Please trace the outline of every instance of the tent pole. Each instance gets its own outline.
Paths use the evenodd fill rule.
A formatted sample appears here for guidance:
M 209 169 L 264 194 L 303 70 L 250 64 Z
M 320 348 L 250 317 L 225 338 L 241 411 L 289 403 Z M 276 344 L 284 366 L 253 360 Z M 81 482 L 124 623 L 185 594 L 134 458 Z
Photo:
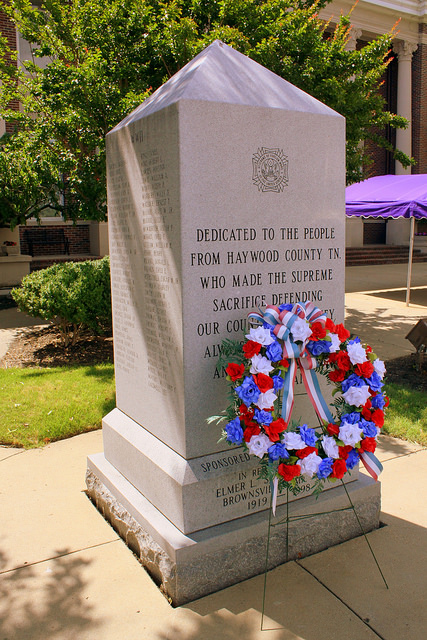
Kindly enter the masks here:
M 413 216 L 411 217 L 410 234 L 409 253 L 408 262 L 407 281 L 406 302 L 406 306 L 409 306 L 411 281 L 412 269 L 413 254 L 414 240 L 415 222 L 415 218 Z

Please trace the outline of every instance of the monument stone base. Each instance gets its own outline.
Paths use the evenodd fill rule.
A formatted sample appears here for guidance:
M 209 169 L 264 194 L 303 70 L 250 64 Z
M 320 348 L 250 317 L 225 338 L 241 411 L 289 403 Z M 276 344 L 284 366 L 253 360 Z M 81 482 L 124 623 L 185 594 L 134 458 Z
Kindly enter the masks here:
M 103 453 L 89 456 L 86 480 L 90 498 L 135 554 L 173 605 L 178 606 L 259 574 L 265 570 L 266 547 L 268 526 L 268 511 L 257 512 L 222 524 L 206 528 L 186 536 L 164 516 L 113 466 L 105 458 Z M 275 567 L 289 559 L 302 558 L 362 534 L 353 510 L 335 511 L 350 507 L 348 496 L 342 485 L 332 490 L 323 492 L 317 499 L 312 496 L 290 502 L 288 508 L 291 517 L 316 513 L 314 517 L 292 520 L 289 525 L 288 558 L 286 558 L 286 523 L 271 528 L 269 568 Z M 362 474 L 358 480 L 347 484 L 347 489 L 365 532 L 378 528 L 380 512 L 380 483 Z M 278 507 L 273 524 L 286 516 L 286 504 Z

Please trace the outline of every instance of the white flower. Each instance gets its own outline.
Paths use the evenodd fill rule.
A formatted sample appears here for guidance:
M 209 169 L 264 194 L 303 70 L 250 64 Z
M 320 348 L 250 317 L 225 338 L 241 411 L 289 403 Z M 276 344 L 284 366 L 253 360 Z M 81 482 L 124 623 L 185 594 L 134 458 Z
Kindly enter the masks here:
M 267 375 L 274 369 L 269 359 L 261 355 L 257 354 L 251 358 L 251 365 L 250 372 L 253 374 L 263 373 Z
M 328 352 L 333 353 L 339 351 L 340 345 L 340 340 L 337 334 L 331 333 L 330 332 L 331 341 L 331 345 Z
M 357 407 L 364 405 L 371 395 L 369 391 L 369 387 L 366 385 L 362 385 L 364 386 L 358 387 L 351 386 L 342 396 L 347 404 Z
M 261 393 L 255 405 L 260 409 L 268 409 L 273 406 L 274 402 L 277 398 L 277 395 L 275 394 L 273 389 L 268 389 L 265 393 Z
M 351 424 L 344 421 L 343 422 L 339 430 L 339 439 L 343 441 L 345 445 L 350 445 L 354 447 L 357 443 L 359 443 L 363 435 L 363 430 L 356 424 Z
M 267 435 L 260 433 L 261 434 L 252 436 L 248 443 L 247 442 L 250 453 L 260 458 L 266 453 L 271 445 L 271 441 L 269 439 Z
M 290 331 L 293 337 L 294 341 L 301 341 L 303 342 L 309 338 L 312 332 L 310 328 L 309 324 L 305 319 L 301 318 L 297 318 L 292 325 Z
M 314 452 L 299 461 L 301 468 L 301 474 L 308 475 L 311 479 L 317 472 L 320 464 L 323 459 Z
M 323 449 L 328 457 L 336 459 L 339 458 L 339 451 L 338 446 L 334 438 L 330 436 L 325 436 L 325 434 L 322 438 L 322 445 Z
M 292 432 L 288 432 L 283 435 L 282 441 L 285 445 L 286 448 L 292 450 L 292 449 L 296 450 L 301 449 L 306 447 L 306 444 L 299 434 Z
M 350 360 L 353 365 L 360 363 L 366 362 L 367 360 L 366 352 L 360 342 L 354 342 L 347 345 L 347 350 Z
M 383 379 L 386 372 L 386 368 L 385 367 L 384 362 L 377 358 L 373 363 L 374 369 L 376 373 L 377 373 L 381 380 Z
M 245 337 L 252 341 L 256 342 L 262 345 L 267 346 L 276 340 L 272 336 L 270 330 L 260 326 L 255 328 L 251 328 L 249 333 Z

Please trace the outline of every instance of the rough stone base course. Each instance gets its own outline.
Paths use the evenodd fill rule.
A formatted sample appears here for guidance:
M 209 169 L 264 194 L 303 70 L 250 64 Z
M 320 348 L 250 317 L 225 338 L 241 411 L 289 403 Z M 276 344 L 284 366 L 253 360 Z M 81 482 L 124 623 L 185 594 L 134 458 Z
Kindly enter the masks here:
M 178 606 L 264 572 L 268 524 L 268 511 L 260 512 L 200 531 L 188 537 L 183 534 L 169 521 L 109 464 L 101 454 L 91 456 L 87 476 L 88 495 L 100 511 L 132 550 L 173 605 Z M 291 521 L 289 525 L 288 560 L 305 557 L 362 534 L 358 522 L 352 509 L 337 511 L 351 506 L 343 486 L 319 495 L 318 499 L 311 497 L 289 503 L 289 516 L 305 516 L 312 513 L 321 515 Z M 378 528 L 380 509 L 380 484 L 362 474 L 358 480 L 346 486 L 365 532 Z M 271 528 L 269 559 L 269 569 L 273 568 L 286 561 L 286 523 Z M 286 516 L 286 505 L 278 508 L 274 525 Z

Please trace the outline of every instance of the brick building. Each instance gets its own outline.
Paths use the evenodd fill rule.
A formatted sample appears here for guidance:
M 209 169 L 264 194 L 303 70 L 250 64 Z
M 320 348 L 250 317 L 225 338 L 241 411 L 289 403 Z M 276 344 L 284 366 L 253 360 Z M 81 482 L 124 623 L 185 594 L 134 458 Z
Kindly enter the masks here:
M 26 226 L 17 227 L 14 231 L 0 228 L 0 250 L 3 251 L 2 246 L 5 241 L 14 241 L 19 248 L 19 254 L 6 256 L 0 254 L 0 287 L 15 284 L 29 271 L 45 267 L 54 262 L 69 260 L 83 260 L 102 256 L 108 254 L 108 236 L 106 223 L 101 223 L 89 221 L 79 221 L 75 224 L 66 221 L 52 213 L 42 219 L 40 226 L 35 220 L 29 220 Z M 0 11 L 0 33 L 8 39 L 9 46 L 17 51 L 19 60 L 32 58 L 30 44 L 24 40 L 16 30 L 5 14 Z M 5 121 L 0 119 L 0 137 L 6 133 L 12 133 L 14 129 L 14 123 Z M 19 110 L 19 103 L 11 103 L 12 108 Z M 39 59 L 37 64 L 44 65 L 45 61 Z M 33 4 L 40 4 L 35 0 Z
M 382 89 L 389 110 L 407 118 L 410 124 L 406 130 L 388 131 L 385 133 L 395 146 L 414 158 L 416 162 L 415 166 L 404 169 L 399 162 L 394 162 L 390 154 L 380 149 L 375 150 L 374 155 L 375 161 L 370 175 L 417 173 L 427 174 L 427 0 L 358 0 L 351 15 L 352 28 L 349 48 L 360 48 L 372 39 L 391 30 L 398 21 L 392 52 L 393 59 L 388 68 Z M 409 236 L 409 220 L 378 221 L 347 219 L 347 246 L 361 246 L 367 244 L 407 245 Z M 354 0 L 334 0 L 320 12 L 321 17 L 334 20 L 341 13 L 348 14 L 354 5 Z M 419 237 L 419 243 L 424 244 L 427 251 L 427 242 Z
M 352 13 L 352 30 L 348 48 L 362 48 L 366 42 L 392 29 L 398 21 L 397 33 L 393 46 L 393 60 L 388 68 L 382 89 L 389 109 L 406 117 L 410 123 L 406 130 L 387 131 L 386 135 L 395 145 L 417 161 L 414 167 L 405 169 L 384 150 L 376 149 L 374 153 L 375 160 L 371 175 L 411 173 L 427 173 L 427 0 L 359 0 Z M 347 245 L 355 247 L 374 243 L 407 244 L 409 222 L 401 220 L 386 223 L 356 220 L 347 220 Z M 73 255 L 103 255 L 108 252 L 105 223 L 81 223 L 86 228 L 78 230 L 58 219 L 49 218 L 42 223 L 49 228 L 59 225 L 63 227 L 69 247 L 73 246 Z M 25 58 L 31 55 L 28 43 L 22 39 L 5 16 L 0 11 L 0 27 L 2 34 L 7 37 L 12 47 L 18 51 L 18 57 Z M 320 16 L 334 24 L 334 19 L 342 13 L 350 13 L 355 0 L 334 0 L 320 11 Z M 23 252 L 28 250 L 23 229 L 15 234 Z M 0 136 L 14 126 L 0 120 Z M 0 244 L 9 237 L 10 231 L 0 230 Z M 52 233 L 52 238 L 58 237 L 58 233 Z M 52 246 L 46 254 L 54 252 Z

